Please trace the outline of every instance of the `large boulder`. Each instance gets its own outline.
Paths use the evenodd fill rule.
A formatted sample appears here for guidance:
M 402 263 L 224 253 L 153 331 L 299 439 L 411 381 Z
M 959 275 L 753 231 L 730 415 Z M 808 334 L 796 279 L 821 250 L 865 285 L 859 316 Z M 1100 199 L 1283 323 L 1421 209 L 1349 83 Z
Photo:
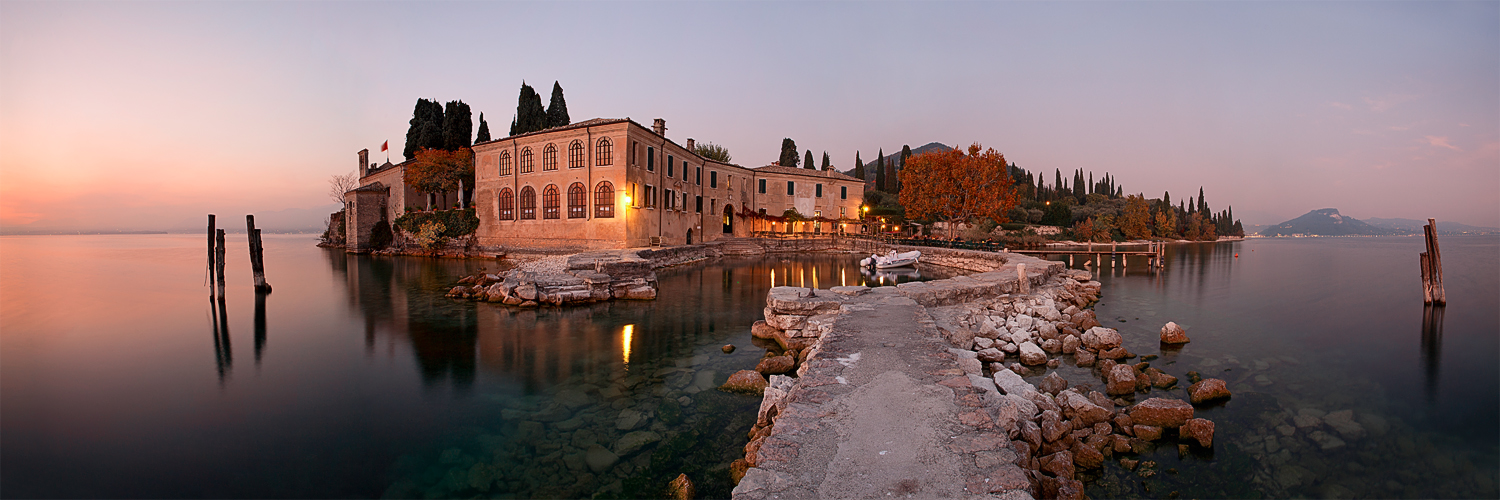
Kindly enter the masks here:
M 762 339 L 775 339 L 780 330 L 768 324 L 763 320 L 759 320 L 752 324 L 751 329 L 752 337 Z
M 999 370 L 994 372 L 993 379 L 1002 392 L 1006 394 L 1023 395 L 1027 392 L 1037 391 L 1036 387 L 1027 382 L 1018 374 L 1010 370 Z
M 1083 426 L 1090 426 L 1102 422 L 1107 422 L 1110 417 L 1110 411 L 1094 403 L 1087 397 L 1073 391 L 1063 391 L 1057 395 L 1058 404 L 1063 408 L 1063 414 Z
M 1132 422 L 1138 425 L 1148 425 L 1167 428 L 1180 427 L 1188 420 L 1193 418 L 1194 412 L 1192 405 L 1185 401 L 1173 399 L 1157 398 L 1150 398 L 1132 407 L 1128 412 Z
M 1040 347 L 1030 341 L 1020 344 L 1019 349 L 1019 355 L 1022 363 L 1029 366 L 1041 365 L 1047 363 L 1047 355 Z
M 1184 344 L 1190 341 L 1185 332 L 1181 327 L 1174 322 L 1168 322 L 1162 328 L 1160 334 L 1160 342 L 1166 344 Z
M 758 372 L 751 370 L 740 370 L 729 377 L 728 381 L 724 384 L 720 386 L 720 390 L 737 393 L 754 394 L 758 395 L 763 394 L 764 390 L 768 384 L 767 380 Z
M 1159 369 L 1154 367 L 1149 367 L 1145 369 L 1145 373 L 1149 378 L 1152 386 L 1162 389 L 1166 389 L 1170 388 L 1176 384 L 1178 380 L 1175 376 L 1170 375 Z
M 792 371 L 795 367 L 795 360 L 790 356 L 786 355 L 782 355 L 762 359 L 758 364 L 755 371 L 765 376 L 783 374 Z
M 1194 439 L 1203 447 L 1212 447 L 1214 432 L 1214 423 L 1210 420 L 1199 418 L 1192 418 L 1185 422 L 1179 429 L 1179 437 L 1184 440 L 1189 439 Z
M 1231 394 L 1223 380 L 1209 378 L 1211 379 L 1203 379 L 1198 382 L 1191 385 L 1188 390 L 1192 404 L 1198 404 L 1205 403 L 1217 400 L 1230 398 Z
M 1089 349 L 1098 351 L 1112 349 L 1120 346 L 1123 340 L 1117 330 L 1106 328 L 1099 326 L 1095 326 L 1087 330 L 1081 340 L 1085 347 Z
M 1136 381 L 1134 368 L 1128 365 L 1116 365 L 1110 369 L 1106 376 L 1106 392 L 1112 396 L 1117 396 L 1130 394 L 1135 392 L 1136 388 Z
M 1003 362 L 1005 358 L 1005 354 L 998 349 L 992 347 L 990 348 L 983 349 L 977 352 L 977 359 L 983 362 Z
M 1048 373 L 1041 381 L 1038 385 L 1039 391 L 1055 395 L 1068 388 L 1068 384 L 1057 372 L 1053 371 Z
M 1072 353 L 1076 352 L 1080 344 L 1078 338 L 1072 335 L 1065 335 L 1061 337 L 1061 349 L 1063 353 Z

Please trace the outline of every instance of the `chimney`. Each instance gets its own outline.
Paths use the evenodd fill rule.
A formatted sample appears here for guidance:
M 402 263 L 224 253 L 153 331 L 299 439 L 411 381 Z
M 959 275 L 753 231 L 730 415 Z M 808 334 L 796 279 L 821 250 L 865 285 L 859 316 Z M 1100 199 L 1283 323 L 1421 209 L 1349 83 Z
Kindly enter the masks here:
M 692 138 L 686 138 L 686 149 L 690 152 L 696 153 L 695 148 L 695 140 Z
M 367 175 L 369 149 L 363 149 L 358 152 L 359 165 L 358 168 L 359 177 L 362 178 Z
M 667 129 L 665 125 L 665 120 L 661 118 L 657 118 L 653 120 L 653 124 L 652 128 L 655 133 L 664 137 Z

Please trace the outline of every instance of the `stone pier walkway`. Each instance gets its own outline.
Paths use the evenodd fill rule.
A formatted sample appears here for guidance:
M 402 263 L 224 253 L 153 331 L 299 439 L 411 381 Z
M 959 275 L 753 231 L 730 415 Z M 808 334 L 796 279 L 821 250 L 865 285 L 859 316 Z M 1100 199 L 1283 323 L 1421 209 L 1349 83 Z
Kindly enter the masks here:
M 1029 486 L 1009 447 L 1010 441 L 982 410 L 984 393 L 970 387 L 969 380 L 923 307 L 891 287 L 871 289 L 855 297 L 842 297 L 845 313 L 821 339 L 818 355 L 785 398 L 785 409 L 775 416 L 773 431 L 759 447 L 758 460 L 733 491 L 736 498 L 782 498 L 967 497 Z M 1011 488 L 989 488 L 987 483 L 1012 482 Z

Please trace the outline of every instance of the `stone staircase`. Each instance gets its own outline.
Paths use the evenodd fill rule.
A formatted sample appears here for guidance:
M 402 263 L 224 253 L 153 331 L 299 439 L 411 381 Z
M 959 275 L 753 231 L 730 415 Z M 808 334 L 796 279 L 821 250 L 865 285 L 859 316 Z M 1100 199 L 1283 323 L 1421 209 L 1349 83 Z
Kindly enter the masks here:
M 722 243 L 721 250 L 722 254 L 727 255 L 760 255 L 766 253 L 765 249 L 758 238 L 724 238 L 716 241 Z

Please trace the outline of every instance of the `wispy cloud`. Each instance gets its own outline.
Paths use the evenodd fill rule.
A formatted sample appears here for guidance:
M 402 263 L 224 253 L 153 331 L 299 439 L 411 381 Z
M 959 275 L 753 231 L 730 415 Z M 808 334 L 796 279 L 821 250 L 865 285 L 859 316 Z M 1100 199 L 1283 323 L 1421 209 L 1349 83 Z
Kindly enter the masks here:
M 1417 99 L 1418 96 L 1409 94 L 1393 94 L 1381 97 L 1365 97 L 1364 100 L 1371 110 L 1377 112 L 1384 112 L 1400 104 Z
M 1462 151 L 1461 149 L 1449 143 L 1449 139 L 1447 137 L 1433 136 L 1425 136 L 1425 140 L 1432 146 L 1448 148 L 1457 151 Z

